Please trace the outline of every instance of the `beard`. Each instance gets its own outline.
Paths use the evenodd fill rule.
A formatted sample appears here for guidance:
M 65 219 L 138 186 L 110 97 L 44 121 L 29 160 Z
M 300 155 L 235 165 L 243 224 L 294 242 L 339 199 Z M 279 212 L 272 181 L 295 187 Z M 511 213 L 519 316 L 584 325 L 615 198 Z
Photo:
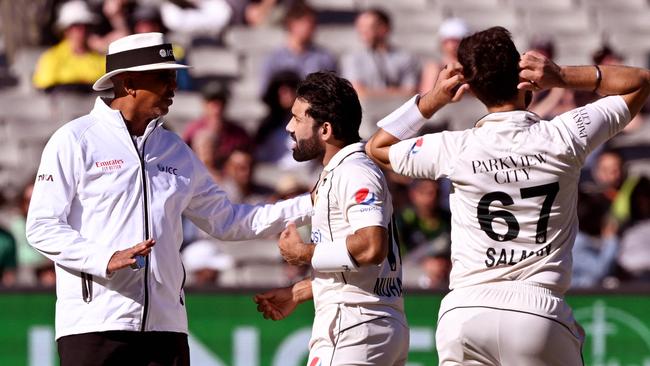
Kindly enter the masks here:
M 317 158 L 323 155 L 324 151 L 323 147 L 319 144 L 318 137 L 315 133 L 310 139 L 298 140 L 294 138 L 296 144 L 293 150 L 293 157 L 296 161 L 301 162 L 312 160 Z

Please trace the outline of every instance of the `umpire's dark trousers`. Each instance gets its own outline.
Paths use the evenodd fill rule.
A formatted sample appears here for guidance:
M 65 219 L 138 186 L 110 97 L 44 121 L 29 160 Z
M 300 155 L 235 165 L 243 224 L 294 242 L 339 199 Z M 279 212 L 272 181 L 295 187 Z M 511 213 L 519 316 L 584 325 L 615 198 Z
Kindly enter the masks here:
M 117 365 L 124 366 L 128 365 L 139 366 L 190 366 L 188 340 L 186 334 L 171 332 L 145 332 L 123 331 L 108 331 L 79 334 L 61 337 L 57 342 L 61 366 L 106 366 Z

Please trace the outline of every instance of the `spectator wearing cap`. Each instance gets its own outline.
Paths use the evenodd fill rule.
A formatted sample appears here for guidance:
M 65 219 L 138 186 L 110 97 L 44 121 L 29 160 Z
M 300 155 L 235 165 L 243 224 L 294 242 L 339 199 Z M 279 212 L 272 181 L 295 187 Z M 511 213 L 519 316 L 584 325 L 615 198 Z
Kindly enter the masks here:
M 460 18 L 450 18 L 443 21 L 439 27 L 438 34 L 439 45 L 441 56 L 439 61 L 429 61 L 424 65 L 419 89 L 421 94 L 425 93 L 431 90 L 436 80 L 441 69 L 446 65 L 453 62 L 457 62 L 457 51 L 461 40 L 470 34 L 470 29 L 466 22 Z
M 133 34 L 155 32 L 167 34 L 168 29 L 163 23 L 159 7 L 151 4 L 145 4 L 137 6 L 131 15 L 129 24 Z M 186 69 L 177 70 L 177 78 L 178 90 L 193 90 L 193 83 L 191 77 Z M 172 43 L 174 55 L 178 62 L 182 64 L 186 64 L 186 51 L 182 46 L 176 43 Z
M 293 71 L 302 78 L 311 73 L 319 71 L 337 71 L 337 60 L 330 52 L 314 43 L 314 37 L 316 30 L 316 11 L 301 1 L 297 1 L 289 7 L 285 16 L 284 23 L 286 34 L 285 45 L 273 51 L 265 60 L 262 66 L 261 81 L 262 91 L 266 90 L 273 76 L 282 71 Z
M 391 30 L 391 20 L 387 12 L 378 8 L 372 8 L 364 11 L 358 15 L 355 25 L 360 38 L 364 45 L 364 49 L 342 56 L 342 75 L 352 83 L 359 96 L 406 95 L 412 95 L 417 89 L 420 77 L 420 65 L 414 55 L 391 44 L 389 38 Z
M 88 47 L 89 26 L 97 22 L 97 16 L 91 12 L 85 2 L 80 0 L 74 0 L 65 3 L 60 7 L 56 27 L 63 35 L 63 39 L 56 45 L 45 51 L 38 61 L 33 77 L 33 83 L 36 88 L 47 91 L 56 91 L 90 92 L 92 84 L 104 73 L 104 57 Z
M 220 248 L 218 243 L 212 240 L 207 240 L 203 239 L 194 242 L 187 245 L 181 252 L 183 263 L 187 274 L 186 285 L 198 287 L 203 286 L 213 286 L 218 285 L 221 273 L 235 267 L 235 261 L 233 257 L 223 252 Z
M 189 38 L 194 43 L 218 43 L 220 35 L 229 24 L 233 15 L 233 10 L 230 4 L 225 0 L 167 0 L 161 2 L 160 7 L 162 20 L 165 26 L 171 31 Z
M 201 93 L 204 100 L 204 111 L 203 116 L 189 123 L 182 135 L 185 142 L 194 149 L 197 149 L 194 141 L 197 135 L 205 135 L 200 138 L 201 142 L 211 144 L 214 148 L 214 162 L 222 161 L 233 151 L 238 148 L 246 149 L 250 149 L 252 141 L 247 132 L 241 127 L 238 122 L 227 119 L 225 115 L 225 111 L 229 98 L 230 94 L 226 85 L 217 81 L 210 81 L 201 88 Z

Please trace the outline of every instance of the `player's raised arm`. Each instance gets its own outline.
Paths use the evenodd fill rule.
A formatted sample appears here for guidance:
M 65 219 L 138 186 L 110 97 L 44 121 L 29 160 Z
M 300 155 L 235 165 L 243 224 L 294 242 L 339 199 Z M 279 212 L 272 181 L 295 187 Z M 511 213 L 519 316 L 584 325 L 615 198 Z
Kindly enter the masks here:
M 523 54 L 519 65 L 521 69 L 519 76 L 524 80 L 518 85 L 518 89 L 533 90 L 539 90 L 557 87 L 562 88 L 594 91 L 602 95 L 621 95 L 628 107 L 632 118 L 638 113 L 650 94 L 650 70 L 626 66 L 606 65 L 574 66 L 559 66 L 549 59 L 537 52 L 531 51 Z
M 417 96 L 413 98 L 383 119 L 377 124 L 379 128 L 366 144 L 366 153 L 380 166 L 387 169 L 391 167 L 388 153 L 390 146 L 398 142 L 415 136 L 427 119 L 431 118 L 433 114 L 446 105 L 460 100 L 468 87 L 464 82 L 461 65 L 457 62 L 446 65 L 440 73 L 432 90 L 421 97 Z M 417 109 L 412 107 L 417 104 Z

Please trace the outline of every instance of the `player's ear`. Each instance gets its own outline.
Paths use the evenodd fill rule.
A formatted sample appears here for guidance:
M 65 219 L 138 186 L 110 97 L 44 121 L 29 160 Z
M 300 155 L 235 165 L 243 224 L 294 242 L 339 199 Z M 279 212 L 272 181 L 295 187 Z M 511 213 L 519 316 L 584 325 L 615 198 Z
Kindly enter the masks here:
M 329 139 L 329 138 L 333 137 L 333 132 L 331 123 L 327 122 L 324 122 L 320 127 L 319 132 L 321 136 L 321 137 L 324 141 Z

